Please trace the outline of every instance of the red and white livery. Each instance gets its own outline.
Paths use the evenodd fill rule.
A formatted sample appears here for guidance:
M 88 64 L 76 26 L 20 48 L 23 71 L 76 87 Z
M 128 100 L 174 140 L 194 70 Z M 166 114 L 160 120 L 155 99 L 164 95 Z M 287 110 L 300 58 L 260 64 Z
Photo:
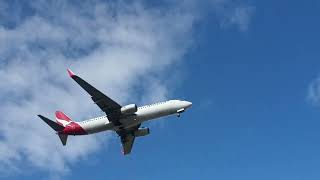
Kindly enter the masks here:
M 146 121 L 170 115 L 175 114 L 179 117 L 186 109 L 192 106 L 191 102 L 179 100 L 171 100 L 152 104 L 139 107 L 135 104 L 131 104 L 124 106 L 122 106 L 101 92 L 68 69 L 69 76 L 79 84 L 85 91 L 89 93 L 94 103 L 107 115 L 79 122 L 74 121 L 62 112 L 60 111 L 56 111 L 56 122 L 53 121 L 41 115 L 37 115 L 52 128 L 56 131 L 63 145 L 66 145 L 67 141 L 68 135 L 86 135 L 109 130 L 117 133 L 121 140 L 123 151 L 125 155 L 130 153 L 135 139 L 135 137 L 145 136 L 149 134 L 150 132 L 149 128 L 141 127 L 141 124 Z

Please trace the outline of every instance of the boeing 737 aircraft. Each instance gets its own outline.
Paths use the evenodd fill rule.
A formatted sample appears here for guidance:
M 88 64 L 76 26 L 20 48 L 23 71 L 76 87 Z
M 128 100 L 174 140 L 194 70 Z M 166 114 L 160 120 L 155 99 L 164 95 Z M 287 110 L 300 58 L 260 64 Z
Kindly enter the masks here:
M 130 153 L 136 136 L 139 137 L 148 135 L 150 133 L 149 128 L 140 127 L 143 122 L 165 116 L 175 114 L 179 117 L 187 108 L 191 107 L 192 103 L 187 101 L 176 100 L 172 100 L 139 107 L 135 104 L 133 104 L 122 106 L 101 92 L 68 69 L 68 72 L 71 78 L 79 84 L 91 97 L 94 102 L 107 115 L 79 122 L 72 121 L 71 119 L 62 112 L 58 111 L 56 113 L 56 122 L 53 121 L 41 115 L 37 115 L 54 130 L 55 130 L 63 145 L 66 145 L 68 135 L 86 135 L 109 130 L 114 131 L 118 134 L 121 140 L 123 154 L 126 155 Z

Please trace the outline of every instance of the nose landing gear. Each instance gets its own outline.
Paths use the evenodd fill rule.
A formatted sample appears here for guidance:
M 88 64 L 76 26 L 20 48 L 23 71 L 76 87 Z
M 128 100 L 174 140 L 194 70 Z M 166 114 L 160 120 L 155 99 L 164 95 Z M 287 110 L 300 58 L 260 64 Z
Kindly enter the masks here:
M 181 112 L 182 113 L 186 110 L 183 108 L 178 110 L 177 111 L 177 117 L 179 118 L 181 116 Z

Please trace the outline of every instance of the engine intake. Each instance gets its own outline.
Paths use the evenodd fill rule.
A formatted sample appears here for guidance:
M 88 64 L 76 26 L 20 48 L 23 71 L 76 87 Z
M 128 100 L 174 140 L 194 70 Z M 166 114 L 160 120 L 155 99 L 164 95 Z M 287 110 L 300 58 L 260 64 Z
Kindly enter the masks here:
M 137 112 L 138 109 L 136 104 L 132 104 L 124 106 L 121 108 L 121 113 L 124 114 L 135 114 L 133 113 Z
M 137 137 L 146 136 L 146 135 L 150 134 L 150 132 L 149 128 L 140 128 L 134 132 L 134 136 Z

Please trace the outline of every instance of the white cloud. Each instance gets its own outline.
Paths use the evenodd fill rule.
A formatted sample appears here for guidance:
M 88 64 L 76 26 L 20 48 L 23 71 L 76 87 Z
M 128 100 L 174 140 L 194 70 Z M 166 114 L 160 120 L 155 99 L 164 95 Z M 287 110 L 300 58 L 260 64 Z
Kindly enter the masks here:
M 19 171 L 24 163 L 41 170 L 63 173 L 68 172 L 70 165 L 107 146 L 105 143 L 109 136 L 101 135 L 69 138 L 67 148 L 61 145 L 58 138 L 48 126 L 35 116 L 39 113 L 53 118 L 53 112 L 58 109 L 64 111 L 76 120 L 88 118 L 95 112 L 99 111 L 90 100 L 89 96 L 68 77 L 65 71 L 69 66 L 99 89 L 123 104 L 133 98 L 142 101 L 146 101 L 145 97 L 150 97 L 155 100 L 164 99 L 168 94 L 168 90 L 162 79 L 162 74 L 171 65 L 180 61 L 192 42 L 192 27 L 196 17 L 193 13 L 180 9 L 176 6 L 168 8 L 164 11 L 145 6 L 143 2 L 124 3 L 123 1 L 111 1 L 107 3 L 99 0 L 84 2 L 76 6 L 70 4 L 62 0 L 54 1 L 37 0 L 27 4 L 32 14 L 22 18 L 23 7 L 19 7 L 19 14 L 13 14 L 10 28 L 6 25 L 0 23 L 0 113 L 2 114 L 0 130 L 0 169 Z M 243 18 L 243 12 L 239 12 L 234 19 L 234 23 Z M 135 90 L 137 86 L 141 87 L 139 94 Z M 11 18 L 6 13 L 4 18 Z
M 236 24 L 239 28 L 243 32 L 248 30 L 248 26 L 249 26 L 254 8 L 250 6 L 246 7 L 236 7 L 233 12 L 229 18 L 229 22 L 232 24 Z
M 307 100 L 316 105 L 319 105 L 320 103 L 320 77 L 317 78 L 311 82 L 308 88 Z
M 255 10 L 255 7 L 247 4 L 241 4 L 234 2 L 236 1 L 228 0 L 214 0 L 213 3 L 217 13 L 217 16 L 220 17 L 221 21 L 221 25 L 222 27 L 235 26 L 242 32 L 243 32 L 247 31 L 252 19 L 253 14 Z
M 191 0 L 185 0 L 182 7 L 190 11 L 194 14 L 196 14 L 198 18 L 200 17 L 207 16 L 213 19 L 213 23 L 217 19 L 221 27 L 225 28 L 236 27 L 239 31 L 243 32 L 247 31 L 252 20 L 253 15 L 255 11 L 255 7 L 241 1 L 231 0 L 207 0 L 203 1 Z
M 89 97 L 72 80 L 68 79 L 65 69 L 70 66 L 98 88 L 123 103 L 128 101 L 129 96 L 139 96 L 130 88 L 140 85 L 146 87 L 141 79 L 145 76 L 157 74 L 157 72 L 180 59 L 188 46 L 179 42 L 189 33 L 193 22 L 192 17 L 184 13 L 178 13 L 171 10 L 164 14 L 152 9 L 147 9 L 140 3 L 130 4 L 114 3 L 110 5 L 98 1 L 91 4 L 86 4 L 85 10 L 79 11 L 69 4 L 62 1 L 47 4 L 44 0 L 31 3 L 37 13 L 22 21 L 15 27 L 10 29 L 0 25 L 0 55 L 3 60 L 0 69 L 0 91 L 2 104 L 0 108 L 0 113 L 3 114 L 0 127 L 1 141 L 0 166 L 4 169 L 19 170 L 21 161 L 25 161 L 40 169 L 61 172 L 68 172 L 69 164 L 75 162 L 100 149 L 108 137 L 102 136 L 90 136 L 78 138 L 70 138 L 67 147 L 62 147 L 57 137 L 49 127 L 36 117 L 39 112 L 51 117 L 55 109 L 61 109 L 76 119 L 88 118 L 92 111 L 100 111 L 90 101 Z M 158 84 L 159 91 L 165 91 L 165 85 Z M 152 92 L 145 88 L 146 93 Z M 158 77 L 155 81 L 162 81 Z M 163 98 L 163 93 L 159 95 Z M 153 94 L 155 98 L 158 94 Z

